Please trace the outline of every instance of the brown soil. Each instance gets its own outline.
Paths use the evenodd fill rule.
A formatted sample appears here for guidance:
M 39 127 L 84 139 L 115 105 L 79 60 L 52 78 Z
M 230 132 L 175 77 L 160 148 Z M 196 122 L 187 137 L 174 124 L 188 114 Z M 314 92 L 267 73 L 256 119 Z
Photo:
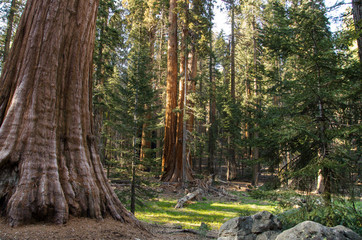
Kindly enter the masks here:
M 84 218 L 76 218 L 72 217 L 65 225 L 55 225 L 48 223 L 41 223 L 11 228 L 6 222 L 4 218 L 0 218 L 0 240 L 46 240 L 50 239 L 67 240 L 81 240 L 85 239 L 90 240 L 122 239 L 137 240 L 146 240 L 150 239 L 159 240 L 188 240 L 217 239 L 217 231 L 209 231 L 206 236 L 192 232 L 188 232 L 176 226 L 169 226 L 143 223 L 143 225 L 146 230 L 142 230 L 134 226 L 116 221 L 111 218 L 107 218 L 101 221 Z M 171 198 L 177 198 L 182 196 L 186 193 L 176 184 L 161 184 L 160 189 L 162 189 L 160 195 Z M 234 182 L 219 185 L 219 187 L 229 190 L 246 191 L 248 182 Z M 218 199 L 218 197 L 209 196 L 210 199 Z M 116 188 L 122 188 L 119 186 L 113 186 Z
M 61 240 L 65 239 L 70 240 L 83 240 L 118 239 L 141 240 L 155 239 L 160 240 L 194 240 L 207 239 L 203 236 L 198 234 L 188 232 L 184 232 L 180 229 L 158 225 L 154 225 L 144 224 L 146 230 L 141 230 L 136 227 L 116 221 L 110 218 L 99 221 L 91 219 L 81 218 L 73 218 L 67 223 L 63 225 L 41 224 L 42 223 L 12 228 L 8 226 L 3 218 L 0 221 L 0 240 L 43 240 L 56 239 Z M 208 233 L 208 237 L 212 236 L 216 238 L 216 232 Z

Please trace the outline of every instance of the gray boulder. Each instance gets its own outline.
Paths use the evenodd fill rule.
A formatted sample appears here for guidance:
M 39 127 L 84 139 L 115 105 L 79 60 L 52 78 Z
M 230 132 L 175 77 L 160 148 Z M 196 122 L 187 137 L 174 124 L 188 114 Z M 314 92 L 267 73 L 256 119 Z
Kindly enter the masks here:
M 362 240 L 362 238 L 358 234 L 347 228 L 343 226 L 327 227 L 321 224 L 311 221 L 306 221 L 301 223 L 300 223 L 294 227 L 283 232 L 276 237 L 276 240 L 305 240 L 309 239 L 318 240 Z
M 221 227 L 219 231 L 219 236 L 218 240 L 274 240 L 280 232 L 282 226 L 280 221 L 272 214 L 266 211 L 263 211 L 251 216 L 241 217 L 237 217 L 230 220 L 224 223 Z

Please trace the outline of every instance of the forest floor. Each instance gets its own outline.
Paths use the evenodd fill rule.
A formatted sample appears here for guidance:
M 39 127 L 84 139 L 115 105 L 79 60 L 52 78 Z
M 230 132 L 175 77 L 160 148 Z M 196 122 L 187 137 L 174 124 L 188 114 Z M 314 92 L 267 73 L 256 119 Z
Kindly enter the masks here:
M 202 231 L 195 230 L 181 224 L 167 223 L 154 221 L 142 222 L 146 230 L 141 230 L 137 228 L 114 220 L 110 218 L 99 221 L 93 219 L 81 218 L 71 218 L 65 225 L 55 225 L 47 223 L 40 223 L 12 228 L 7 225 L 4 218 L 0 218 L 0 240 L 14 240 L 12 239 L 27 240 L 70 239 L 75 240 L 92 239 L 96 240 L 101 239 L 119 239 L 142 240 L 150 239 L 169 240 L 188 240 L 217 239 L 217 229 L 213 228 Z M 162 191 L 161 197 L 175 201 L 183 194 L 181 190 L 177 191 L 174 185 L 161 185 Z M 224 189 L 236 190 L 244 192 L 247 188 L 247 183 L 223 184 Z M 210 199 L 210 201 L 217 200 L 222 200 L 221 199 Z M 138 217 L 136 213 L 137 217 L 142 220 L 142 216 Z
M 0 240 L 48 240 L 52 239 L 63 240 L 86 240 L 116 239 L 139 240 L 153 239 L 166 240 L 193 240 L 206 239 L 201 235 L 188 232 L 180 232 L 183 230 L 161 225 L 150 224 L 144 223 L 146 230 L 141 230 L 135 227 L 121 223 L 110 218 L 105 219 L 101 221 L 97 221 L 93 219 L 79 218 L 71 218 L 69 222 L 61 226 L 49 224 L 36 224 L 13 228 L 9 227 L 2 218 L 0 225 Z M 208 237 L 216 238 L 217 234 L 216 232 L 212 233 L 208 233 Z
M 277 214 L 279 211 L 283 211 L 275 200 L 268 198 L 268 201 L 252 198 L 249 193 L 250 183 L 241 181 L 227 182 L 219 181 L 212 187 L 213 191 L 207 193 L 200 196 L 198 200 L 188 201 L 183 209 L 175 209 L 174 207 L 179 199 L 187 193 L 176 184 L 171 184 L 159 183 L 152 187 L 155 192 L 157 192 L 157 197 L 143 201 L 144 207 L 137 207 L 135 216 L 141 221 L 144 227 L 143 230 L 128 224 L 124 224 L 109 218 L 99 221 L 92 219 L 72 217 L 66 224 L 60 226 L 47 223 L 40 223 L 24 226 L 12 228 L 7 225 L 4 218 L 0 218 L 0 240 L 41 240 L 56 239 L 61 240 L 65 239 L 76 240 L 90 239 L 99 240 L 103 239 L 156 240 L 187 240 L 216 239 L 218 234 L 218 230 L 223 223 L 232 218 L 238 216 L 248 216 L 264 210 Z M 127 191 L 127 184 L 112 184 L 117 191 Z M 362 206 L 361 198 L 358 204 Z M 127 200 L 121 201 L 127 204 Z

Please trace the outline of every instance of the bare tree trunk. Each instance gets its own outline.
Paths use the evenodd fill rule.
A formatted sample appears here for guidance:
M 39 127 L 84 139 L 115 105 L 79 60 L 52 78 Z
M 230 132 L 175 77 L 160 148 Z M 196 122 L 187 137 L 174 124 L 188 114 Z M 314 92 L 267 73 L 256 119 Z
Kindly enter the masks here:
M 8 54 L 9 56 L 10 49 L 10 45 L 13 32 L 14 17 L 18 7 L 17 4 L 17 0 L 12 0 L 11 3 L 11 5 L 9 13 L 7 20 L 7 26 L 5 38 L 5 43 L 3 57 L 3 62 L 4 64 L 7 59 Z
M 235 99 L 235 11 L 234 0 L 231 0 L 231 57 L 231 61 L 230 76 L 231 74 L 230 81 L 231 86 L 230 92 L 231 90 L 231 96 L 234 101 Z
M 209 57 L 209 82 L 210 86 L 209 101 L 209 124 L 210 126 L 208 130 L 209 135 L 208 136 L 208 152 L 209 150 L 208 159 L 208 165 L 207 163 L 209 174 L 213 175 L 215 172 L 215 150 L 216 134 L 215 127 L 216 129 L 215 118 L 216 113 L 215 90 L 215 86 L 213 72 L 213 47 L 212 30 L 210 26 L 209 33 L 209 46 L 210 50 Z M 212 19 L 212 1 L 210 1 L 208 5 L 209 16 L 209 20 L 211 23 Z
M 105 15 L 97 18 L 103 20 L 103 24 L 101 25 L 99 37 L 98 56 L 99 59 L 96 63 L 95 79 L 94 83 L 95 83 L 94 89 L 98 89 L 99 93 L 96 97 L 96 103 L 101 103 L 103 99 L 102 93 L 104 86 L 105 79 L 104 62 L 104 46 L 106 42 L 105 37 L 105 32 L 108 25 L 109 9 L 105 9 Z M 94 133 L 95 131 L 97 149 L 99 153 L 102 164 L 107 164 L 105 154 L 102 154 L 105 152 L 107 141 L 102 135 L 103 130 L 104 114 L 105 116 L 104 108 L 100 105 L 93 105 L 94 123 Z
M 163 176 L 160 178 L 164 181 L 169 181 L 174 170 L 176 162 L 175 160 L 176 136 L 176 131 L 177 121 L 176 114 L 174 111 L 177 105 L 177 72 L 178 74 L 177 65 L 177 15 L 176 11 L 177 5 L 177 0 L 170 0 L 169 17 L 169 27 L 168 32 L 169 36 L 168 43 L 167 70 L 166 102 L 165 125 L 164 148 L 162 160 L 162 168 Z
M 361 67 L 362 65 L 362 1 L 360 0 L 352 0 L 352 5 L 353 17 L 355 25 L 356 31 L 358 34 L 357 41 L 358 47 L 358 51 Z
M 5 65 L 0 81 L 0 207 L 12 226 L 38 221 L 49 221 L 62 224 L 67 221 L 70 215 L 101 219 L 108 215 L 125 222 L 136 222 L 135 218 L 122 205 L 107 180 L 96 149 L 91 114 L 91 99 L 92 55 L 94 46 L 95 24 L 98 0 L 83 1 L 79 0 L 62 1 L 58 0 L 28 0 L 14 42 L 14 47 Z
M 197 144 L 198 154 L 199 158 L 198 165 L 198 169 L 199 173 L 202 173 L 203 157 L 204 148 L 203 145 L 202 141 L 198 141 Z M 198 121 L 198 131 L 200 134 L 202 139 L 206 134 L 206 129 L 204 126 L 206 122 L 205 117 L 202 118 L 202 119 Z M 204 89 L 203 82 L 202 78 L 201 80 L 200 78 L 199 85 L 199 93 L 202 93 Z M 203 63 L 202 58 L 199 63 L 199 68 L 202 69 L 203 67 Z M 206 109 L 206 107 L 204 104 L 203 106 L 203 110 L 205 113 Z
M 164 29 L 165 29 L 163 17 L 164 13 L 164 9 L 162 9 L 161 12 L 160 20 L 161 22 L 161 26 L 159 26 L 160 30 L 159 42 L 158 61 L 159 61 L 158 68 L 159 75 L 158 76 L 158 81 L 156 85 L 156 90 L 159 90 L 161 85 L 163 85 L 162 81 L 164 74 L 165 71 L 162 71 L 162 64 L 163 56 L 164 42 L 163 40 L 164 36 Z M 156 139 L 157 137 L 156 144 L 157 151 L 156 153 L 156 157 L 157 159 L 162 158 L 161 139 L 163 132 L 161 128 L 156 129 Z M 161 105 L 163 101 L 163 99 L 162 94 L 158 94 L 158 99 L 156 104 Z
M 190 58 L 191 59 L 189 69 L 190 67 L 190 75 L 188 87 L 187 92 L 190 93 L 195 93 L 196 89 L 196 85 L 197 67 L 197 54 L 195 45 L 193 45 L 191 51 L 189 59 Z M 189 117 L 187 121 L 187 129 L 190 134 L 194 131 L 195 117 L 193 109 L 195 105 L 193 101 L 187 99 L 187 105 L 190 110 L 189 111 Z M 188 161 L 191 166 L 191 168 L 193 167 L 193 163 L 192 156 L 189 148 L 188 153 Z
M 146 111 L 148 111 L 146 118 L 146 122 L 144 124 L 143 122 L 142 131 L 141 143 L 140 154 L 140 159 L 141 163 L 144 159 L 151 157 L 147 154 L 147 150 L 152 148 L 151 147 L 151 140 L 150 142 L 151 135 L 150 131 L 146 128 L 148 128 L 148 121 L 150 121 L 152 117 L 152 113 L 150 112 L 149 108 L 146 104 L 144 107 Z M 157 30 L 156 26 L 152 26 L 150 30 L 149 31 L 150 51 L 150 58 L 151 60 L 149 64 L 151 65 L 150 69 L 152 69 L 153 62 L 154 56 L 154 52 L 155 46 L 154 46 L 156 38 L 156 30 Z M 155 82 L 155 79 L 151 81 Z
M 186 162 L 186 122 L 184 122 L 185 109 L 186 97 L 186 85 L 188 72 L 187 69 L 187 62 L 188 56 L 187 52 L 188 26 L 188 18 L 187 14 L 188 10 L 188 1 L 186 0 L 184 10 L 185 8 L 186 14 L 185 21 L 183 26 L 182 37 L 180 67 L 180 73 L 181 77 L 179 83 L 179 98 L 178 107 L 179 111 L 177 114 L 177 121 L 175 141 L 174 153 L 172 153 L 173 158 L 169 161 L 173 161 L 172 168 L 166 170 L 162 178 L 163 181 L 183 181 L 184 183 L 193 179 L 190 165 Z
M 235 102 L 235 36 L 234 32 L 235 24 L 235 11 L 234 0 L 232 0 L 231 3 L 231 15 L 232 13 L 231 20 L 231 67 L 230 71 L 231 73 L 230 82 L 231 88 L 231 90 L 230 88 L 233 105 Z M 233 180 L 236 178 L 237 174 L 237 167 L 236 163 L 233 136 L 229 136 L 228 140 L 229 154 L 228 162 L 227 167 L 227 179 L 228 181 Z
M 253 52 L 254 74 L 254 94 L 256 101 L 256 120 L 258 120 L 258 114 L 260 110 L 259 104 L 260 106 L 259 93 L 259 86 L 257 76 L 258 67 L 257 66 L 257 41 L 256 26 L 255 17 L 253 17 L 253 21 L 252 25 L 253 31 Z M 259 158 L 259 148 L 258 146 L 254 146 L 253 151 L 253 159 L 254 161 L 252 179 L 252 184 L 253 186 L 257 186 L 259 182 L 260 167 Z M 256 143 L 259 136 L 258 130 L 257 132 L 255 129 L 253 137 Z M 259 124 L 255 123 L 255 128 L 257 128 Z

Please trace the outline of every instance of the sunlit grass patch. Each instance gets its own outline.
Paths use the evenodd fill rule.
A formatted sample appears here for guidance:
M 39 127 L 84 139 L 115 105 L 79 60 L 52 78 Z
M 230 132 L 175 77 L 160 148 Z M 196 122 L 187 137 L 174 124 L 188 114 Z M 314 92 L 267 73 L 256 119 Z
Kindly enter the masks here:
M 163 224 L 177 224 L 183 226 L 183 228 L 191 228 L 195 229 L 199 227 L 201 223 L 205 223 L 213 229 L 218 229 L 223 223 L 232 218 L 239 216 L 248 216 L 260 211 L 268 211 L 273 213 L 277 212 L 277 205 L 273 203 L 268 204 L 264 201 L 257 202 L 257 201 L 246 198 L 241 200 L 241 202 L 216 202 L 208 201 L 194 202 L 185 206 L 183 209 L 176 209 L 173 207 L 177 204 L 177 199 L 169 199 L 159 198 L 145 203 L 145 206 L 136 211 L 136 217 L 140 220 L 147 222 Z

